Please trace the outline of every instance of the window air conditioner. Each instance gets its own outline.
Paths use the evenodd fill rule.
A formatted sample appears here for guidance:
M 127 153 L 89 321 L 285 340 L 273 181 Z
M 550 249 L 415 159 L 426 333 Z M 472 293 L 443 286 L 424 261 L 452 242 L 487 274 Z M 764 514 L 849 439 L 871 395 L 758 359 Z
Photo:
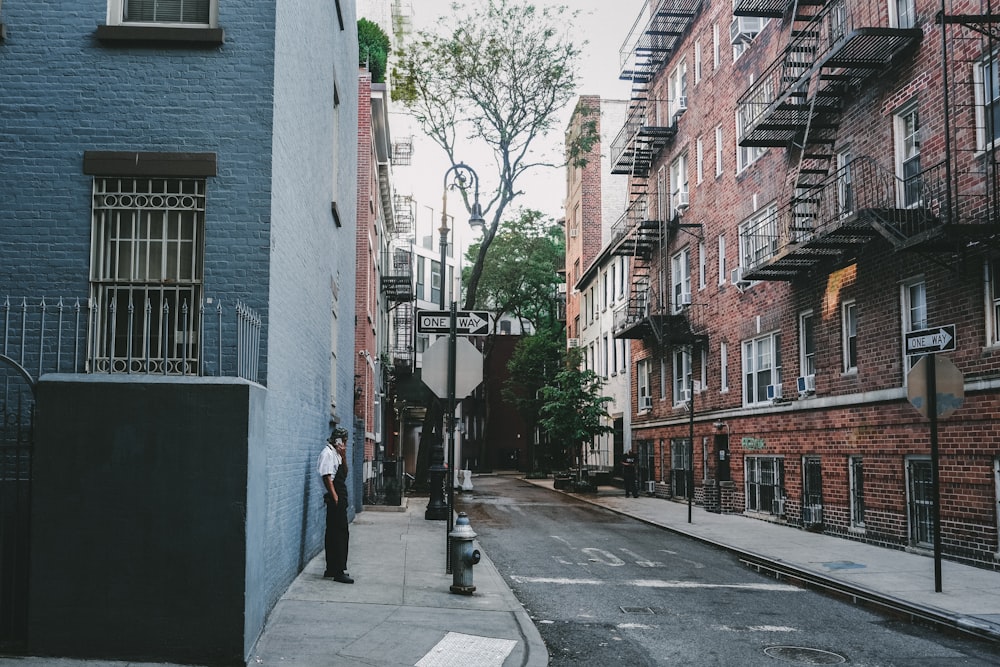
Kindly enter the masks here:
M 785 498 L 776 498 L 772 500 L 772 514 L 779 516 L 783 516 L 785 513 Z
M 567 343 L 569 348 L 572 348 L 579 347 L 579 338 L 568 338 Z
M 734 17 L 730 28 L 731 44 L 745 43 L 754 39 L 758 33 L 762 30 L 764 21 L 763 17 Z
M 672 124 L 676 125 L 680 117 L 687 109 L 687 96 L 679 96 L 676 101 L 676 105 L 672 117 Z
M 799 395 L 810 395 L 815 393 L 815 374 L 810 374 L 805 376 L 801 376 L 797 378 L 797 387 Z
M 689 206 L 689 191 L 683 190 L 675 193 L 674 197 L 676 202 L 674 207 L 679 211 L 686 210 Z
M 685 403 L 690 400 L 690 389 L 685 388 L 678 391 L 678 403 Z
M 731 283 L 741 291 L 750 286 L 750 281 L 746 280 L 742 277 L 743 269 L 740 267 L 731 270 Z
M 677 307 L 685 307 L 691 305 L 691 292 L 684 292 L 679 295 Z
M 782 390 L 782 384 L 780 383 L 768 385 L 766 391 L 767 399 L 773 401 L 777 401 L 783 399 Z
M 651 395 L 645 395 L 639 397 L 639 408 L 643 410 L 647 410 L 652 408 L 652 399 Z

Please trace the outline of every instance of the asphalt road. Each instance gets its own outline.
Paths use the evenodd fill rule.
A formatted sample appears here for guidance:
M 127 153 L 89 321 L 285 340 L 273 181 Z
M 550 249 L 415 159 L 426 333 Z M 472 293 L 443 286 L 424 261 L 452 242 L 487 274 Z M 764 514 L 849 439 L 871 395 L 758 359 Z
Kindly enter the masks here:
M 685 665 L 754 666 L 846 664 L 868 667 L 942 665 L 995 666 L 1000 664 L 1000 651 L 995 644 L 945 634 L 905 621 L 887 618 L 848 603 L 766 577 L 743 567 L 734 555 L 510 477 L 476 477 L 474 490 L 456 497 L 456 509 L 466 512 L 480 543 L 532 617 L 548 647 L 551 665 Z

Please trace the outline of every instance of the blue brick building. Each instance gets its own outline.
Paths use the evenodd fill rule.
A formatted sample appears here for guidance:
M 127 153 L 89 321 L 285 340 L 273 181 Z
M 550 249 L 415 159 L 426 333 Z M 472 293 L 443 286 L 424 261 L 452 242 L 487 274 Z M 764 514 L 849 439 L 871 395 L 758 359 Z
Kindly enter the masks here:
M 6 214 L 0 244 L 0 409 L 5 418 L 0 440 L 0 521 L 5 535 L 0 568 L 0 644 L 39 654 L 191 662 L 245 663 L 275 601 L 323 543 L 323 506 L 314 463 L 333 422 L 349 423 L 352 416 L 358 101 L 356 3 L 276 0 L 82 0 L 53 3 L 8 0 L 0 6 L 0 188 Z M 355 481 L 352 502 L 360 510 L 360 483 Z M 360 463 L 361 447 L 348 451 Z

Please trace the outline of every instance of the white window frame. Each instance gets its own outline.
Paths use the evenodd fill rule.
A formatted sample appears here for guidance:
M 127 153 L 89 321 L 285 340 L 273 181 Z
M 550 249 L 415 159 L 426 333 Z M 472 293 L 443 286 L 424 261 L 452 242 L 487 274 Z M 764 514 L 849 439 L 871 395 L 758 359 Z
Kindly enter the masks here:
M 743 378 L 743 400 L 744 406 L 758 405 L 769 403 L 766 396 L 766 386 L 781 384 L 780 331 L 775 331 L 767 334 L 743 341 L 742 348 Z
M 982 151 L 988 150 L 994 147 L 1000 139 L 1000 51 L 993 53 L 974 65 L 973 75 L 974 79 L 976 119 L 976 144 L 977 150 Z
M 671 270 L 670 274 L 671 284 L 671 309 L 674 314 L 682 312 L 684 307 L 681 303 L 681 294 L 691 294 L 690 251 L 690 247 L 686 246 L 671 257 Z
M 898 182 L 897 203 L 902 208 L 914 208 L 921 205 L 920 166 L 921 127 L 918 105 L 913 101 L 900 108 L 894 115 L 895 165 Z M 907 177 L 906 170 L 916 164 L 916 170 Z M 911 189 L 916 188 L 915 196 Z
M 698 85 L 702 78 L 702 53 L 700 40 L 696 40 L 693 47 L 694 53 L 693 60 L 694 58 L 694 84 Z
M 754 163 L 766 152 L 767 148 L 759 146 L 741 146 L 738 142 L 739 138 L 743 136 L 745 127 L 749 126 L 752 119 L 748 116 L 758 105 L 754 104 L 742 104 L 735 112 L 735 126 L 737 141 L 736 148 L 737 174 L 741 173 Z M 773 100 L 773 94 L 769 85 L 764 85 L 756 91 L 755 96 L 768 101 Z
M 682 153 L 670 164 L 670 210 L 668 219 L 672 220 L 679 210 L 683 202 L 686 203 L 689 197 L 689 187 L 687 163 L 687 153 Z
M 690 391 L 691 387 L 692 373 L 692 363 L 690 348 L 684 347 L 680 348 L 674 348 L 672 356 L 672 381 L 673 403 L 674 407 L 681 407 L 686 401 L 685 394 Z
M 917 21 L 916 4 L 915 0 L 893 0 L 889 2 L 890 20 L 890 25 L 895 28 L 904 29 L 912 28 L 917 26 Z
M 107 25 L 152 26 L 169 25 L 173 27 L 218 27 L 218 0 L 208 0 L 209 8 L 208 21 L 204 23 L 200 22 L 148 21 L 150 22 L 126 21 L 124 17 L 129 0 L 108 0 L 107 19 Z
M 666 379 L 667 375 L 666 360 L 664 357 L 660 357 L 659 384 L 660 400 L 663 401 L 667 399 L 667 383 Z
M 726 253 L 726 242 L 724 233 L 718 236 L 718 285 L 721 286 L 725 285 L 729 279 L 727 270 Z
M 857 373 L 858 338 L 857 327 L 858 323 L 857 314 L 857 305 L 855 300 L 845 300 L 841 306 L 842 347 L 843 369 L 844 374 Z M 853 360 L 852 357 L 852 346 L 853 348 Z
M 725 342 L 720 342 L 720 393 L 729 393 L 728 372 L 728 344 Z
M 904 363 L 904 367 L 908 372 L 919 359 L 919 355 L 907 355 L 905 347 L 905 334 L 917 330 L 927 328 L 928 324 L 927 313 L 927 296 L 926 283 L 921 276 L 904 282 L 901 286 L 901 300 L 902 338 L 900 342 Z M 904 382 L 908 374 L 907 372 L 904 376 Z
M 696 156 L 696 184 L 700 185 L 703 181 L 704 165 L 704 152 L 703 139 L 699 136 L 696 140 L 695 148 Z
M 758 210 L 739 225 L 740 262 L 739 266 L 744 270 L 758 266 L 777 253 L 779 238 L 777 207 L 774 202 Z
M 707 255 L 704 241 L 699 241 L 698 246 L 698 262 L 699 290 L 704 290 L 707 286 Z
M 1000 346 L 1000 258 L 992 258 L 984 262 L 985 286 L 985 299 L 986 343 L 988 347 Z
M 816 343 L 815 320 L 814 314 L 812 310 L 803 311 L 799 316 L 799 360 L 800 376 L 816 375 Z
M 637 412 L 640 413 L 648 412 L 652 407 L 652 400 L 650 382 L 651 378 L 650 359 L 642 359 L 637 361 L 636 366 L 637 400 Z
M 855 210 L 855 205 L 852 166 L 853 155 L 850 149 L 845 149 L 837 152 L 838 181 L 837 185 L 838 209 L 841 217 L 849 215 Z
M 718 177 L 723 174 L 724 136 L 722 125 L 718 125 L 715 129 L 715 176 Z
M 733 61 L 735 62 L 749 49 L 751 44 L 769 22 L 768 18 L 751 16 L 743 17 L 739 17 L 733 16 L 730 28 L 730 36 L 733 52 Z
M 718 70 L 721 64 L 721 52 L 720 31 L 718 23 L 714 23 L 712 27 L 712 35 L 713 43 L 712 47 L 713 51 L 713 71 Z
M 686 58 L 680 61 L 670 74 L 667 82 L 668 88 L 668 117 L 672 126 L 677 113 L 682 112 L 682 100 L 684 109 L 686 109 L 687 103 L 687 63 Z

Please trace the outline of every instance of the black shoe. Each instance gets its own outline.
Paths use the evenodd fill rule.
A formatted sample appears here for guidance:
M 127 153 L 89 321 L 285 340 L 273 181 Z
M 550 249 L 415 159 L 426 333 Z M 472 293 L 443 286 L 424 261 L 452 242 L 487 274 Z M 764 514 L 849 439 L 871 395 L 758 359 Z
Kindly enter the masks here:
M 332 578 L 336 579 L 339 576 L 343 576 L 350 577 L 349 573 L 345 571 L 341 573 L 334 573 L 329 571 L 325 571 L 323 575 L 324 578 Z
M 334 581 L 341 583 L 348 584 L 354 584 L 354 579 L 350 577 L 345 574 L 341 574 L 333 577 Z

